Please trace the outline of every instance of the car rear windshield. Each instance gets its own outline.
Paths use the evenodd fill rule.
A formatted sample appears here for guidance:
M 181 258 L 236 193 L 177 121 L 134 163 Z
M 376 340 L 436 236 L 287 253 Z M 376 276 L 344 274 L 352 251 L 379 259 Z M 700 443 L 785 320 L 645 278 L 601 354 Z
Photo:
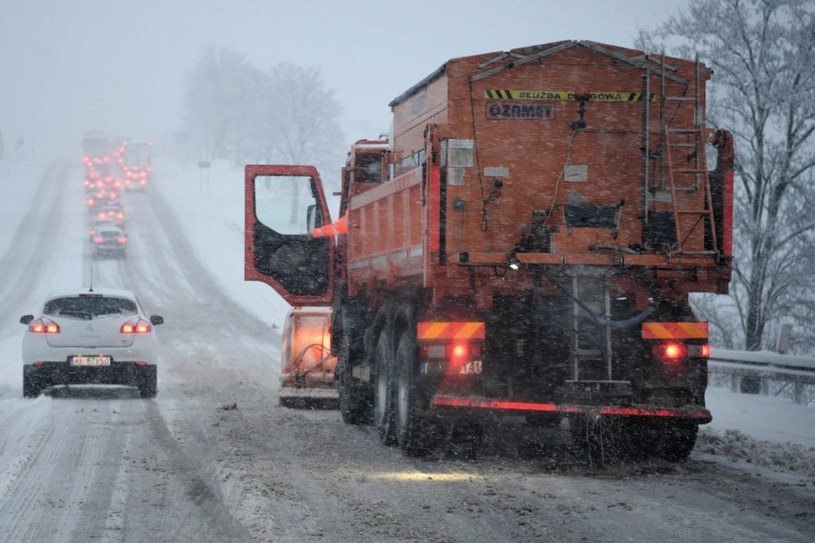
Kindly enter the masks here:
M 133 315 L 137 313 L 137 306 L 133 300 L 119 297 L 80 296 L 78 297 L 67 297 L 57 298 L 46 302 L 43 313 L 50 315 L 73 316 L 83 318 L 96 317 L 112 315 Z

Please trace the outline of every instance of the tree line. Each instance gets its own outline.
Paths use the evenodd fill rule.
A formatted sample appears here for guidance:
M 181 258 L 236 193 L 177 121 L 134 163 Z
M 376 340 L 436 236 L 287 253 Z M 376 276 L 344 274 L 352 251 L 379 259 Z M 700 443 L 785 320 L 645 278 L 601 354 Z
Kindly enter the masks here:
M 245 55 L 230 49 L 210 45 L 204 48 L 186 78 L 182 106 L 182 122 L 191 147 L 200 160 L 228 159 L 239 165 L 254 163 L 315 164 L 321 171 L 330 172 L 338 171 L 343 155 L 340 125 L 341 107 L 323 82 L 319 70 L 283 63 L 264 70 L 249 64 Z

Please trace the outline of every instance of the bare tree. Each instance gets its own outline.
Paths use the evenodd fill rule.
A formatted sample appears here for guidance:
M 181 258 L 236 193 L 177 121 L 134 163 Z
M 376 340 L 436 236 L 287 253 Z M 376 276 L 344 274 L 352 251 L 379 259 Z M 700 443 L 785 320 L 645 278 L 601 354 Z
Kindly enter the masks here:
M 716 125 L 733 130 L 736 137 L 735 254 L 734 273 L 729 303 L 703 301 L 696 306 L 720 331 L 720 338 L 734 347 L 758 350 L 774 346 L 772 332 L 782 318 L 795 317 L 798 352 L 811 352 L 815 343 L 815 274 L 812 269 L 815 234 L 815 152 L 815 2 L 811 0 L 692 0 L 688 8 L 652 32 L 641 30 L 638 45 L 668 49 L 686 57 L 697 54 L 714 69 L 709 117 Z M 734 319 L 740 326 L 733 330 Z
M 218 48 L 209 44 L 203 51 L 187 78 L 182 113 L 183 122 L 202 158 L 210 159 L 235 157 L 241 153 L 240 147 L 244 142 L 244 128 L 252 114 L 252 108 L 258 101 L 251 98 L 259 94 L 263 79 L 262 74 L 246 62 L 245 55 L 226 48 Z
M 323 84 L 319 71 L 314 68 L 304 68 L 283 62 L 265 73 L 265 84 L 262 101 L 254 118 L 254 137 L 256 144 L 254 151 L 258 157 L 268 162 L 277 162 L 293 164 L 316 164 L 321 170 L 338 171 L 342 161 L 342 135 L 339 128 L 340 106 L 333 96 L 333 92 Z

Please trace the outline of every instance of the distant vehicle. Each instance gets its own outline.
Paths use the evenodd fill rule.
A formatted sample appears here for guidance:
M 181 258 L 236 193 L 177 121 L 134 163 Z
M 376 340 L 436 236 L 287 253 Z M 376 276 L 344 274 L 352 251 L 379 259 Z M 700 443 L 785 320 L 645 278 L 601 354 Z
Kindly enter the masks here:
M 107 219 L 95 219 L 89 229 L 89 239 L 91 243 L 93 243 L 93 239 L 97 234 L 100 230 L 116 226 L 111 220 Z
M 87 189 L 86 202 L 88 209 L 91 213 L 96 213 L 104 206 L 120 205 L 120 184 L 118 180 L 110 181 L 105 180 L 96 182 L 96 188 Z
M 128 142 L 124 147 L 124 152 L 120 163 L 125 172 L 125 177 L 124 182 L 126 190 L 144 190 L 147 186 L 152 174 L 152 143 L 144 143 Z
M 286 316 L 281 341 L 281 360 L 279 401 L 281 405 L 288 407 L 321 402 L 337 404 L 339 396 L 336 387 L 334 373 L 337 361 L 336 357 L 331 354 L 330 344 L 331 332 L 331 309 L 323 307 L 297 307 L 291 309 Z
M 112 222 L 115 226 L 123 227 L 125 218 L 125 214 L 123 206 L 117 203 L 105 205 L 103 207 L 99 208 L 95 215 L 95 219 L 98 221 L 103 221 L 107 220 Z
M 82 139 L 83 159 L 87 173 L 95 171 L 101 171 L 104 175 L 108 170 L 110 159 L 109 153 L 110 147 L 110 142 L 108 137 L 101 131 L 89 131 L 84 134 Z
M 28 326 L 22 342 L 23 370 L 23 397 L 37 397 L 44 388 L 56 385 L 83 384 L 103 384 L 139 387 L 141 397 L 150 398 L 157 394 L 157 366 L 159 343 L 153 327 L 163 323 L 163 317 L 155 314 L 147 317 L 132 291 L 121 289 L 94 289 L 87 291 L 78 290 L 53 292 L 46 297 L 39 316 L 23 315 L 19 322 Z
M 91 240 L 93 258 L 98 258 L 102 257 L 107 258 L 111 257 L 123 259 L 127 259 L 127 247 L 128 239 L 126 234 L 120 227 L 113 225 L 105 225 L 98 228 L 93 236 Z

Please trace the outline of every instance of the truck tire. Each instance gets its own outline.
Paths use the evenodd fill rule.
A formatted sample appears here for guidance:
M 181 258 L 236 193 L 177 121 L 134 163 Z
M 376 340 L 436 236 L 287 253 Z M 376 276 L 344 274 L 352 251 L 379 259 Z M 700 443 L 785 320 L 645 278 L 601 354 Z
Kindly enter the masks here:
M 421 393 L 417 379 L 418 346 L 413 330 L 409 329 L 402 332 L 398 340 L 395 358 L 396 385 L 394 422 L 396 438 L 400 448 L 406 456 L 417 457 L 424 456 L 432 451 L 431 425 L 424 422 L 420 414 L 421 408 Z
M 395 444 L 396 440 L 394 429 L 393 402 L 393 380 L 391 370 L 392 366 L 390 348 L 391 343 L 388 331 L 385 329 L 380 332 L 373 355 L 374 360 L 372 365 L 375 369 L 375 381 L 376 385 L 374 405 L 374 423 L 377 428 L 381 443 L 388 446 Z
M 366 425 L 372 423 L 372 408 L 373 400 L 371 396 L 369 385 L 356 381 L 352 375 L 352 368 L 347 357 L 347 347 L 345 347 L 342 356 L 345 359 L 340 361 L 338 380 L 340 411 L 344 423 L 354 425 Z
M 345 424 L 365 425 L 373 423 L 373 390 L 369 381 L 362 381 L 353 377 L 353 368 L 365 363 L 365 355 L 363 331 L 367 326 L 365 319 L 365 307 L 347 300 L 347 287 L 339 287 L 338 294 L 341 306 L 332 312 L 332 346 L 341 345 L 336 353 L 338 360 L 336 376 L 341 416 Z
M 658 457 L 669 462 L 677 462 L 682 461 L 688 458 L 695 446 L 698 432 L 698 424 L 694 421 L 676 421 L 665 425 L 661 433 L 656 451 Z

